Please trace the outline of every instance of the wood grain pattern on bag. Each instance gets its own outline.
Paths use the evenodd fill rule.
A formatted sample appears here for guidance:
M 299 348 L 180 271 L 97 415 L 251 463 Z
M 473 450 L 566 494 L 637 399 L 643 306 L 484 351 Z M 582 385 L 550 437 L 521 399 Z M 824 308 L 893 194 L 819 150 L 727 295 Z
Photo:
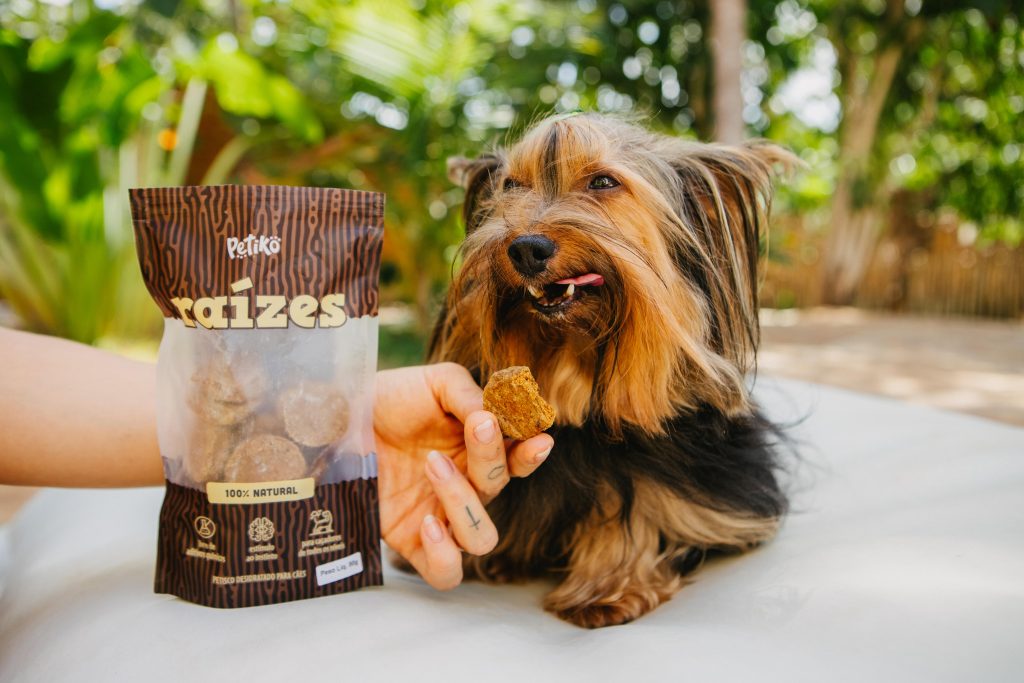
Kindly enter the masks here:
M 376 315 L 379 303 L 376 278 L 367 275 L 379 271 L 384 198 L 380 193 L 338 189 L 271 186 L 214 186 L 131 189 L 130 193 L 139 260 L 146 286 L 166 317 L 180 317 L 170 299 L 178 297 L 198 298 L 229 295 L 231 284 L 248 277 L 258 284 L 258 294 L 282 295 L 290 300 L 301 293 L 319 298 L 328 293 L 343 292 L 348 316 Z M 229 240 L 238 240 L 235 251 L 228 253 Z M 272 254 L 259 248 L 274 249 Z
M 382 583 L 379 509 L 372 422 L 384 196 L 378 193 L 322 188 L 263 186 L 140 188 L 129 192 L 142 278 L 166 320 L 157 369 L 157 428 L 167 487 L 160 518 L 155 589 L 198 604 L 223 608 L 256 606 L 333 594 Z
M 194 603 L 221 608 L 256 606 L 329 595 L 382 584 L 377 481 L 360 479 L 317 487 L 314 498 L 300 501 L 246 505 L 210 505 L 203 492 L 169 482 L 161 511 L 155 592 L 172 594 Z M 318 586 L 315 568 L 339 557 L 347 557 L 360 552 L 363 570 L 347 578 Z M 345 547 L 335 552 L 298 555 L 304 541 L 332 540 L 337 535 Z M 287 551 L 276 560 L 247 561 L 247 557 L 276 553 L 248 553 L 250 547 L 268 545 Z M 248 527 L 264 520 L 268 520 L 256 528 L 271 537 L 253 542 Z M 326 534 L 312 535 L 325 518 L 316 511 L 331 511 Z M 326 548 L 311 544 L 308 549 Z

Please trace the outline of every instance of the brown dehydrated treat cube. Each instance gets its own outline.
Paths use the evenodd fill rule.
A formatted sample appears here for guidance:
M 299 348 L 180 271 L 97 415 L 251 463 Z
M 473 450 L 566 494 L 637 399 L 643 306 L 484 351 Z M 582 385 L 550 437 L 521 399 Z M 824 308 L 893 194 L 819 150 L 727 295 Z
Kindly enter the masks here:
M 252 413 L 252 405 L 246 402 L 238 403 L 228 403 L 197 398 L 190 403 L 195 412 L 206 421 L 219 426 L 232 426 L 242 422 Z
M 551 427 L 555 418 L 555 411 L 540 395 L 538 385 L 527 366 L 513 366 L 493 373 L 483 391 L 484 409 L 495 414 L 502 432 L 506 437 L 518 440 L 526 439 L 536 435 Z
M 236 445 L 243 435 L 243 430 L 239 428 L 199 422 L 192 434 L 188 449 L 182 461 L 182 466 L 185 474 L 191 481 L 200 486 L 210 481 L 222 481 L 224 466 Z
M 285 432 L 284 423 L 279 410 L 272 404 L 261 406 L 255 413 L 251 422 L 251 432 L 258 434 L 269 434 L 285 436 Z
M 248 438 L 235 448 L 225 465 L 224 480 L 230 482 L 258 482 L 300 479 L 306 476 L 307 470 L 306 460 L 298 446 L 290 440 L 278 436 L 262 434 Z
M 251 359 L 238 359 L 233 361 L 207 364 L 194 380 L 201 384 L 208 399 L 228 403 L 257 402 L 263 398 L 268 386 L 267 376 L 260 363 Z
M 279 404 L 287 435 L 301 445 L 313 447 L 324 446 L 341 438 L 347 429 L 349 420 L 349 404 L 340 391 L 328 384 L 309 382 L 304 382 L 282 394 Z
M 213 423 L 226 426 L 239 423 L 249 416 L 262 399 L 267 389 L 267 378 L 261 367 L 252 361 L 243 363 L 229 364 L 212 363 L 205 366 L 192 377 L 192 384 L 189 396 L 189 404 L 198 415 Z

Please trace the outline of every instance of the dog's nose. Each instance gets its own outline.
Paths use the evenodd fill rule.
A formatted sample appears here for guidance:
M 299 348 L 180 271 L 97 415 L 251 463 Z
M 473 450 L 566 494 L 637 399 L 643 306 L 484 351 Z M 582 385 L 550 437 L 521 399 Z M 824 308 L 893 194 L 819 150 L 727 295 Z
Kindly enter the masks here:
M 556 246 L 553 241 L 543 235 L 533 234 L 519 237 L 513 240 L 508 248 L 508 255 L 517 271 L 527 277 L 537 275 L 545 270 L 547 262 L 555 252 Z

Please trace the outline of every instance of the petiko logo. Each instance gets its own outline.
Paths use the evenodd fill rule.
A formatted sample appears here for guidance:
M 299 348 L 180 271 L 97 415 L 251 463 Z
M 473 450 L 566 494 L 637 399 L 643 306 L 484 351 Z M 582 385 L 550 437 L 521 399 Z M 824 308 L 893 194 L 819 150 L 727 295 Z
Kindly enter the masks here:
M 226 247 L 228 254 L 231 259 L 245 258 L 261 254 L 268 255 L 274 255 L 280 252 L 281 246 L 281 238 L 274 236 L 269 237 L 250 234 L 246 238 L 226 237 Z

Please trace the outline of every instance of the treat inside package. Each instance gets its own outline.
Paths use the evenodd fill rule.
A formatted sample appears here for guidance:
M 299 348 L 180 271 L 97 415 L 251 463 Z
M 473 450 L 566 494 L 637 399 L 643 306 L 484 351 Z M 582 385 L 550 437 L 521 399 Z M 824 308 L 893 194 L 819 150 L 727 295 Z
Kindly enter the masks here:
M 142 277 L 166 319 L 158 360 L 158 437 L 168 485 L 160 525 L 156 589 L 205 605 L 231 607 L 265 604 L 335 593 L 381 583 L 376 468 L 372 424 L 377 345 L 377 284 L 382 236 L 383 194 L 332 189 L 256 186 L 220 186 L 131 190 L 132 210 Z
M 266 482 L 312 477 L 316 485 L 333 483 L 358 476 L 373 476 L 372 412 L 369 399 L 375 365 L 366 352 L 376 353 L 377 318 L 366 316 L 332 329 L 288 327 L 283 329 L 208 330 L 200 326 L 188 328 L 175 318 L 167 318 L 158 364 L 159 438 L 168 480 L 177 484 L 205 491 L 209 482 Z M 264 442 L 277 445 L 263 449 L 265 464 L 261 467 L 244 466 L 256 456 L 251 443 L 258 437 L 278 437 Z

